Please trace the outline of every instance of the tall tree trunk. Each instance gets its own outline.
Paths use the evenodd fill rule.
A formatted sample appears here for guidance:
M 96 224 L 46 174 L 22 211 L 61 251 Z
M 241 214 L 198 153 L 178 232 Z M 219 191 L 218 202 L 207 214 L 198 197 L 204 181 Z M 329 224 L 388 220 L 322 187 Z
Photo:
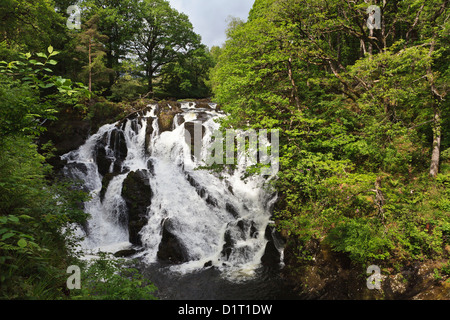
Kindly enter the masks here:
M 440 153 L 441 141 L 441 118 L 440 111 L 438 106 L 437 105 L 434 109 L 434 113 L 433 134 L 433 141 L 432 154 L 431 161 L 430 174 L 432 177 L 436 177 L 439 172 Z
M 434 79 L 434 75 L 432 71 L 432 64 L 430 63 L 427 68 L 427 75 L 433 97 L 435 99 L 434 106 L 433 136 L 432 156 L 431 158 L 430 175 L 435 178 L 439 172 L 440 153 L 441 139 L 441 123 L 440 104 L 444 99 L 444 95 L 438 92 Z M 429 53 L 429 57 L 431 58 L 435 48 L 435 37 L 431 44 Z
M 92 92 L 92 60 L 91 49 L 92 43 L 90 38 L 89 41 L 89 92 Z
M 147 70 L 148 87 L 148 95 L 153 98 L 154 97 L 153 88 L 153 72 L 151 70 Z

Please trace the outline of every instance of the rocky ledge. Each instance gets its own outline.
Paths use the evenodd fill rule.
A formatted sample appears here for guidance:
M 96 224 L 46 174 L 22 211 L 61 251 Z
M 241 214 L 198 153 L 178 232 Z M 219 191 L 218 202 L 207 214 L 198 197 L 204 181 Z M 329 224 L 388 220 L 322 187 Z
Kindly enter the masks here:
M 295 286 L 295 290 L 300 299 L 315 300 L 450 300 L 450 278 L 438 275 L 436 271 L 448 261 L 415 261 L 398 270 L 388 267 L 384 268 L 380 262 L 381 276 L 380 289 L 369 290 L 367 282 L 370 275 L 364 267 L 355 265 L 345 254 L 334 252 L 328 246 L 315 241 L 307 248 L 312 254 L 312 260 L 307 262 L 300 262 L 296 259 L 291 247 L 287 246 L 285 250 L 285 260 L 286 266 L 283 271 L 283 277 Z

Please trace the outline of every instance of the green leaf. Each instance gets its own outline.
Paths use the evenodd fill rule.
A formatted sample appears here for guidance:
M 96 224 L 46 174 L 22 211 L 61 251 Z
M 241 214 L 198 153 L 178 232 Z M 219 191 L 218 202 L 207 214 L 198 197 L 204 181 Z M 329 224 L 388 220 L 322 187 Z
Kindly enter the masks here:
M 37 53 L 36 55 L 39 57 L 46 58 L 47 60 L 47 55 L 43 53 Z
M 20 239 L 17 243 L 19 247 L 23 248 L 27 246 L 27 241 L 24 239 Z
M 53 51 L 48 57 L 54 56 L 60 53 L 59 51 Z
M 48 48 L 48 52 L 51 54 L 53 51 L 53 47 L 50 45 Z
M 15 222 L 19 222 L 19 218 L 15 216 L 11 215 L 8 216 L 9 221 Z
M 10 233 L 12 232 L 8 233 L 7 233 L 2 236 L 2 240 L 5 240 L 10 238 L 14 236 L 16 234 L 14 233 Z
M 39 84 L 39 88 L 40 87 L 44 89 L 50 88 L 51 87 L 55 85 L 52 83 L 48 83 L 46 84 Z
M 50 60 L 46 62 L 49 64 L 54 65 L 58 64 L 56 63 L 58 62 L 54 60 Z

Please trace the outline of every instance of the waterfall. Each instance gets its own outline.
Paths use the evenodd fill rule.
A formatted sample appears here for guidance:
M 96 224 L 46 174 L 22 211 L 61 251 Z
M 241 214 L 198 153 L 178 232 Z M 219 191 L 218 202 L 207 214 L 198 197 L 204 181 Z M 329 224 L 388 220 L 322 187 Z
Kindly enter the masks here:
M 107 251 L 113 252 L 132 247 L 137 249 L 137 256 L 148 264 L 163 263 L 173 272 L 187 273 L 207 267 L 215 267 L 232 277 L 251 276 L 264 261 L 282 263 L 282 246 L 276 238 L 271 217 L 271 211 L 277 196 L 265 187 L 267 178 L 255 175 L 243 179 L 245 168 L 238 165 L 236 169 L 218 173 L 198 168 L 204 163 L 192 153 L 186 134 L 194 123 L 201 123 L 203 136 L 200 154 L 204 155 L 211 148 L 213 132 L 220 127 L 215 120 L 224 116 L 213 104 L 199 106 L 192 102 L 185 102 L 165 110 L 156 104 L 121 121 L 103 126 L 78 149 L 61 156 L 66 162 L 64 169 L 65 175 L 82 183 L 84 190 L 90 193 L 90 200 L 84 204 L 85 211 L 91 215 L 87 224 L 78 228 L 78 234 L 85 236 L 81 246 L 85 252 Z

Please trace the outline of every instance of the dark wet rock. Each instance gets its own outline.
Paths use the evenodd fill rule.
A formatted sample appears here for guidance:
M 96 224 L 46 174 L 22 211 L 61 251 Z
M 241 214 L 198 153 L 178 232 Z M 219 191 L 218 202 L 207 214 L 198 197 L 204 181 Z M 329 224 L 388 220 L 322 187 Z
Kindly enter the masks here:
M 106 146 L 103 144 L 99 145 L 97 145 L 96 150 L 96 161 L 98 169 L 99 174 L 103 176 L 110 172 L 110 168 L 111 166 L 112 160 L 107 154 L 106 150 Z
M 212 261 L 209 261 L 204 264 L 204 268 L 212 267 L 213 263 L 212 265 Z
M 203 138 L 206 132 L 206 128 L 199 122 L 185 122 L 184 125 L 186 131 L 190 133 L 185 135 L 187 140 L 185 141 L 189 143 L 192 145 L 195 143 L 195 129 L 197 125 L 199 132 L 201 126 L 201 138 Z M 187 139 L 189 136 L 190 138 L 190 140 Z
M 155 174 L 154 167 L 154 161 L 153 159 L 149 159 L 147 162 L 147 169 L 148 169 L 150 174 L 153 175 Z
M 277 231 L 275 227 L 271 225 L 267 225 L 265 232 L 265 237 L 268 241 L 263 255 L 261 259 L 261 263 L 266 266 L 275 267 L 281 262 L 281 255 L 278 247 L 283 247 L 284 245 L 280 236 Z
M 183 124 L 184 122 L 185 124 L 185 120 L 183 116 L 181 115 L 180 114 L 177 118 L 177 125 L 179 126 Z
M 157 115 L 158 115 L 160 111 L 160 107 L 159 104 L 148 104 L 150 105 L 146 106 L 142 113 L 144 116 L 147 112 L 151 112 L 153 109 L 153 107 L 155 111 L 154 114 Z
M 111 132 L 111 135 L 109 143 L 110 147 L 114 152 L 114 156 L 117 160 L 124 161 L 128 155 L 128 151 L 126 142 L 125 137 L 123 131 L 121 131 L 116 129 Z
M 236 225 L 241 231 L 243 235 L 243 238 L 247 238 L 247 234 L 250 238 L 256 238 L 258 235 L 258 231 L 255 225 L 254 221 L 252 221 L 245 219 L 240 219 L 236 224 Z
M 120 173 L 122 169 L 122 162 L 126 159 L 128 152 L 125 137 L 123 131 L 115 128 L 111 133 L 112 134 L 105 133 L 96 146 L 96 157 L 95 157 L 98 168 L 98 172 L 103 176 L 111 172 L 111 165 L 113 165 L 112 172 Z
M 118 175 L 119 174 L 113 173 L 108 173 L 104 175 L 102 181 L 102 188 L 100 192 L 100 199 L 103 203 L 104 197 L 109 186 L 109 184 L 114 177 Z
M 237 209 L 231 204 L 230 203 L 226 203 L 226 208 L 225 208 L 227 212 L 231 214 L 233 217 L 237 219 L 239 217 L 239 213 Z
M 138 113 L 138 117 L 136 119 L 130 120 L 130 127 L 132 131 L 136 134 L 138 134 L 140 129 L 142 126 L 142 118 Z
M 134 255 L 138 252 L 136 249 L 125 249 L 127 250 L 122 250 L 115 253 L 114 254 L 115 257 L 120 258 L 126 258 L 130 257 Z
M 184 123 L 185 133 L 185 139 L 186 143 L 190 146 L 191 154 L 192 156 L 196 158 L 200 158 L 200 153 L 202 146 L 203 142 L 203 138 L 206 132 L 206 128 L 198 122 L 186 122 Z M 197 136 L 195 133 L 197 129 Z M 197 148 L 195 148 L 196 143 L 197 144 Z M 200 135 L 200 130 L 201 132 L 201 138 Z
M 209 194 L 206 198 L 206 203 L 214 207 L 217 207 L 218 206 L 218 202 L 217 199 L 216 199 L 210 195 Z
M 192 187 L 194 187 L 199 195 L 203 194 L 203 196 L 205 191 L 204 189 L 191 175 L 187 174 L 186 173 L 186 178 L 188 182 L 189 182 Z
M 154 130 L 153 125 L 153 119 L 149 119 L 147 123 L 145 138 L 145 141 L 146 151 L 148 151 L 148 148 L 151 142 L 151 138 Z
M 128 212 L 128 219 L 129 241 L 135 245 L 142 245 L 139 233 L 141 230 L 148 222 L 147 213 L 148 208 L 151 204 L 151 200 L 153 194 L 151 189 L 147 170 L 139 170 L 130 172 L 125 180 L 124 179 L 122 190 L 122 196 L 126 204 Z
M 65 169 L 69 178 L 74 179 L 76 179 L 77 178 L 75 174 L 74 173 L 75 171 L 79 171 L 80 173 L 85 175 L 87 174 L 89 169 L 88 170 L 87 164 L 79 162 L 70 162 L 72 163 L 68 163 L 65 165 Z
M 257 229 L 254 222 L 250 220 L 245 219 L 242 219 L 228 223 L 227 230 L 226 230 L 224 234 L 224 243 L 222 248 L 221 255 L 227 261 L 233 252 L 240 254 L 245 254 L 244 251 L 248 249 L 242 247 L 237 249 L 236 244 L 240 241 L 245 241 L 251 238 L 256 238 L 258 234 Z
M 221 254 L 226 260 L 228 260 L 232 252 L 235 245 L 235 242 L 232 237 L 231 232 L 230 230 L 227 230 L 224 235 L 224 244 L 222 249 Z
M 190 184 L 195 189 L 197 193 L 201 198 L 205 199 L 206 203 L 212 206 L 217 207 L 218 205 L 218 200 L 216 199 L 212 196 L 208 194 L 206 188 L 205 188 L 198 183 L 192 176 L 186 173 L 186 178 L 187 180 Z
M 211 117 L 211 115 L 205 112 L 200 112 L 198 113 L 197 114 L 197 121 L 199 121 L 203 123 L 210 119 Z
M 179 238 L 175 235 L 173 223 L 171 219 L 165 219 L 162 223 L 162 238 L 161 242 L 159 246 L 157 255 L 158 259 L 164 262 L 174 264 L 178 264 L 186 262 L 190 259 L 185 248 Z
M 268 241 L 263 255 L 261 259 L 261 263 L 266 266 L 274 267 L 278 265 L 280 263 L 281 257 L 280 253 L 275 245 L 274 241 Z

